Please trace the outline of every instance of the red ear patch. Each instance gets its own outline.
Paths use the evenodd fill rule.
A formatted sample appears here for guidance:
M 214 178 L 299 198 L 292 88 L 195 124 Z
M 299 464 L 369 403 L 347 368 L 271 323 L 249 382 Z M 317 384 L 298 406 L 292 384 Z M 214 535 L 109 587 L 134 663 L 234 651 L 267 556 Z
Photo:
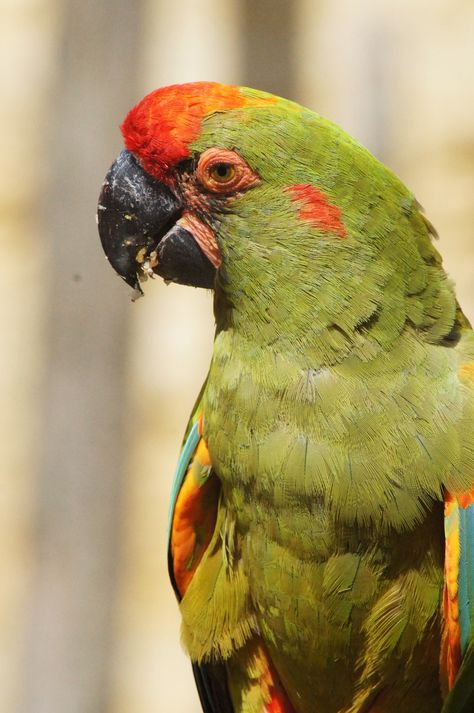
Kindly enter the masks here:
M 242 94 L 239 87 L 209 82 L 198 82 L 186 84 L 173 85 L 159 89 L 149 94 L 128 113 L 121 127 L 126 147 L 139 158 L 143 166 L 150 174 L 163 181 L 172 181 L 171 170 L 181 161 L 190 155 L 189 144 L 199 136 L 203 117 L 214 112 L 223 111 L 246 106 L 262 106 L 274 103 L 277 99 L 271 95 L 247 96 Z
M 342 238 L 346 236 L 347 232 L 342 219 L 342 212 L 338 207 L 330 203 L 322 191 L 310 184 L 298 184 L 290 186 L 286 189 L 291 195 L 291 199 L 299 204 L 300 208 L 298 214 L 301 219 L 309 221 L 313 226 L 328 232 L 334 233 Z

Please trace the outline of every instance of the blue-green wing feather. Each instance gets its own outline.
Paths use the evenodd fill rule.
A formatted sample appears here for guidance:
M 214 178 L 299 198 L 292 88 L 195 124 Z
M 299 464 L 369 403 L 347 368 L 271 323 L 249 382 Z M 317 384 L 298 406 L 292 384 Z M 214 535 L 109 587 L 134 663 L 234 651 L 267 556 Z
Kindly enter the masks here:
M 459 624 L 461 650 L 463 657 L 463 661 L 454 685 L 448 696 L 442 709 L 442 713 L 474 713 L 474 569 L 474 503 L 464 508 L 459 505 L 459 541 L 460 549 L 458 587 Z
M 465 508 L 459 507 L 459 523 L 460 553 L 458 591 L 460 635 L 461 647 L 461 651 L 464 656 L 471 638 L 472 623 L 474 611 L 474 503 Z
M 173 480 L 170 498 L 167 528 L 168 548 L 170 543 L 172 520 L 177 498 L 183 482 L 186 472 L 200 439 L 197 420 L 192 426 L 180 454 L 176 468 Z

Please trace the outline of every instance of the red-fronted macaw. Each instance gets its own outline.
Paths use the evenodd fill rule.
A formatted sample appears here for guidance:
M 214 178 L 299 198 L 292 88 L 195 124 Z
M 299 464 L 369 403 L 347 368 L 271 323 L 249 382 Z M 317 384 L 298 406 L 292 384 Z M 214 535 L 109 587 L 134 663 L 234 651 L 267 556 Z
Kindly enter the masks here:
M 204 711 L 242 713 L 473 713 L 474 701 L 474 335 L 458 304 L 432 240 L 435 230 L 399 179 L 338 127 L 302 106 L 256 90 L 204 82 L 167 87 L 151 93 L 129 112 L 122 126 L 125 148 L 110 169 L 102 190 L 98 211 L 101 242 L 114 269 L 137 290 L 142 276 L 158 274 L 167 280 L 213 289 L 216 332 L 211 366 L 188 427 L 173 486 L 169 525 L 169 562 L 172 582 L 180 603 L 183 642 L 191 658 Z

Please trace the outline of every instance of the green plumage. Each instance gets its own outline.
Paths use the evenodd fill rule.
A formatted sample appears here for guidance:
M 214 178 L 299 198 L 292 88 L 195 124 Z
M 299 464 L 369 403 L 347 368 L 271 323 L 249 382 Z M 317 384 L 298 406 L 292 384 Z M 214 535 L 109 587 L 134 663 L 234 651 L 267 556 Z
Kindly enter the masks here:
M 261 177 L 261 183 L 211 215 L 222 257 L 215 293 L 216 336 L 211 368 L 199 405 L 204 415 L 204 431 L 215 470 L 223 484 L 215 536 L 181 604 L 185 643 L 194 661 L 227 660 L 229 673 L 238 669 L 243 644 L 260 634 L 296 711 L 334 713 L 433 713 L 443 706 L 439 667 L 444 553 L 442 497 L 445 489 L 460 493 L 474 482 L 473 386 L 458 380 L 459 366 L 474 359 L 474 341 L 432 242 L 432 229 L 415 199 L 390 171 L 337 127 L 306 109 L 282 100 L 268 108 L 243 108 L 209 115 L 192 147 L 197 153 L 214 146 L 236 150 Z M 340 211 L 347 234 L 342 238 L 302 218 L 286 187 L 299 184 L 316 186 Z M 261 710 L 249 674 L 246 685 L 230 685 L 237 711 Z
M 168 560 L 171 579 L 182 612 L 182 639 L 190 657 L 204 713 L 473 713 L 474 693 L 474 334 L 461 310 L 434 244 L 435 232 L 416 200 L 399 179 L 338 127 L 301 106 L 254 90 L 205 82 L 161 88 L 147 96 L 129 112 L 121 128 L 126 146 L 109 169 L 99 197 L 98 224 L 102 246 L 112 266 L 134 289 L 148 276 L 214 289 L 215 341 L 210 371 L 200 393 L 177 468 L 170 507 Z

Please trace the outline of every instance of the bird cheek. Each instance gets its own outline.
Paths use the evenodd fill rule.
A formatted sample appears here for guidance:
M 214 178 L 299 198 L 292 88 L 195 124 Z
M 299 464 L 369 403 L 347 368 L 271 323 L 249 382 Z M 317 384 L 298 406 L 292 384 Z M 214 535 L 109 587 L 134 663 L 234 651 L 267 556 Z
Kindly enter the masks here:
M 176 224 L 188 231 L 194 238 L 203 252 L 214 267 L 217 269 L 221 266 L 221 255 L 214 231 L 198 217 L 192 213 L 185 211 Z

